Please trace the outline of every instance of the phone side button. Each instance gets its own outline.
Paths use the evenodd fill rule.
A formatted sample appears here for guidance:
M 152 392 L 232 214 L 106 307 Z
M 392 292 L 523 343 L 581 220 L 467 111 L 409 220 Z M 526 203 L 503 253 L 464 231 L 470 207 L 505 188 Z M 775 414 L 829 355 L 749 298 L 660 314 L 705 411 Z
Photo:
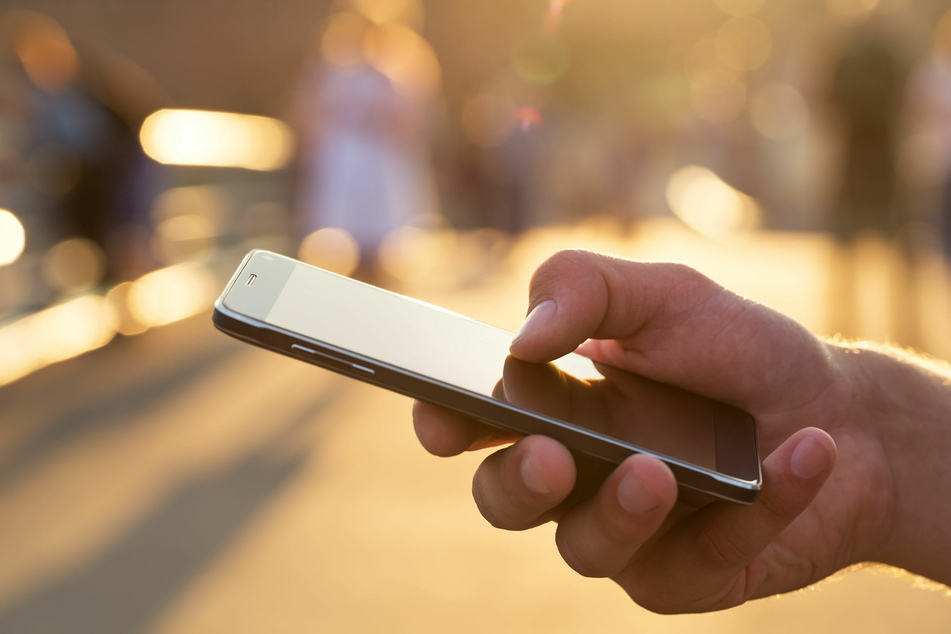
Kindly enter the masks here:
M 354 369 L 371 375 L 375 375 L 375 371 L 371 368 L 366 367 L 361 365 L 349 362 L 301 345 L 299 344 L 292 344 L 291 349 L 294 351 L 303 352 L 312 355 L 317 356 L 350 366 Z

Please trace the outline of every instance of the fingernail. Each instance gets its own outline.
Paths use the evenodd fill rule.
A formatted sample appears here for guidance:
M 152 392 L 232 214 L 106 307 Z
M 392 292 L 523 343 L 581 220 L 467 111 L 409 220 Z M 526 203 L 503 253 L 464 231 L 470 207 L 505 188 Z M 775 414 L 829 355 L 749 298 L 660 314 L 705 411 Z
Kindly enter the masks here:
M 629 513 L 636 515 L 644 514 L 658 507 L 660 503 L 658 496 L 644 485 L 635 465 L 624 477 L 618 485 L 617 494 L 620 505 Z
M 790 467 L 794 475 L 803 480 L 811 479 L 827 468 L 830 461 L 829 452 L 818 441 L 811 437 L 807 437 L 801 440 L 793 452 L 790 461 Z
M 534 493 L 538 495 L 547 495 L 551 493 L 551 489 L 541 476 L 540 476 L 536 461 L 532 454 L 527 454 L 522 459 L 520 465 L 520 474 L 526 486 Z
M 521 338 L 546 324 L 551 320 L 555 313 L 556 307 L 554 300 L 545 300 L 536 306 L 529 314 L 518 330 L 513 342 Z

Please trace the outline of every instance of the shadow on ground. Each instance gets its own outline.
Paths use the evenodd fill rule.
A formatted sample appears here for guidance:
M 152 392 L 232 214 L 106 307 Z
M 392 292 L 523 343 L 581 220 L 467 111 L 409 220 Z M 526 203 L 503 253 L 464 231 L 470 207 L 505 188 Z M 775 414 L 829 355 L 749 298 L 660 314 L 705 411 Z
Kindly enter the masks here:
M 346 391 L 346 382 L 340 382 L 334 389 L 325 391 L 262 443 L 226 469 L 189 481 L 170 493 L 160 504 L 105 549 L 76 569 L 42 586 L 11 604 L 0 609 L 0 632 L 15 634 L 59 632 L 104 634 L 138 632 L 146 629 L 203 569 L 228 547 L 231 542 L 298 473 L 312 451 L 312 447 L 297 445 L 287 452 L 288 441 L 297 438 L 300 431 L 317 423 L 321 413 Z

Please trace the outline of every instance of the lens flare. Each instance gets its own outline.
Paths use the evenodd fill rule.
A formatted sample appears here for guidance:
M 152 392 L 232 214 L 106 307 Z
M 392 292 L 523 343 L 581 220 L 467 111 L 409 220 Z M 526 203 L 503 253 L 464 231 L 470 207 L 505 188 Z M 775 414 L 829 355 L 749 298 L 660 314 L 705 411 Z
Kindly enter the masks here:
M 542 118 L 541 114 L 536 108 L 529 106 L 522 106 L 515 111 L 515 118 L 519 123 L 522 131 L 526 131 L 534 127 L 539 127 L 542 123 Z
M 550 0 L 546 14 L 545 23 L 545 29 L 550 32 L 557 30 L 561 23 L 565 7 L 572 1 L 570 0 Z
M 23 226 L 16 216 L 9 211 L 0 208 L 0 266 L 11 264 L 19 258 L 25 247 L 25 231 Z
M 567 48 L 561 39 L 550 33 L 539 33 L 523 40 L 516 46 L 512 54 L 512 66 L 520 78 L 531 85 L 542 86 L 552 84 L 562 77 L 569 65 L 569 56 Z

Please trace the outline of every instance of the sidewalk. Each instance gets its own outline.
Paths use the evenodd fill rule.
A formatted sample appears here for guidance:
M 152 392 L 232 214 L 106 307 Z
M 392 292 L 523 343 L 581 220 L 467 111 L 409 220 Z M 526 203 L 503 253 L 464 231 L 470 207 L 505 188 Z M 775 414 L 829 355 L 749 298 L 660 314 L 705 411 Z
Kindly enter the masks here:
M 662 617 L 635 607 L 611 581 L 580 578 L 561 562 L 553 543 L 553 526 L 516 534 L 493 529 L 478 515 L 468 490 L 478 454 L 443 461 L 425 454 L 414 438 L 407 399 L 232 340 L 213 330 L 207 309 L 201 314 L 45 368 L 0 390 L 0 631 L 133 632 L 513 632 L 748 632 L 947 632 L 951 603 L 945 591 L 929 591 L 890 571 L 861 570 L 803 591 L 718 614 Z M 766 234 L 724 248 L 662 221 L 645 226 L 629 239 L 602 225 L 536 231 L 525 236 L 481 284 L 460 285 L 447 276 L 406 284 L 402 291 L 508 329 L 517 329 L 525 310 L 527 280 L 536 265 L 554 250 L 570 247 L 594 248 L 629 257 L 685 261 L 739 292 L 787 312 L 818 332 L 831 334 L 840 313 L 830 307 L 833 288 L 826 275 L 836 248 L 822 235 Z M 860 248 L 855 286 L 861 308 L 854 336 L 895 336 L 885 283 L 889 250 L 870 242 Z M 928 259 L 916 269 L 920 328 L 927 351 L 949 356 L 949 286 L 941 264 Z

